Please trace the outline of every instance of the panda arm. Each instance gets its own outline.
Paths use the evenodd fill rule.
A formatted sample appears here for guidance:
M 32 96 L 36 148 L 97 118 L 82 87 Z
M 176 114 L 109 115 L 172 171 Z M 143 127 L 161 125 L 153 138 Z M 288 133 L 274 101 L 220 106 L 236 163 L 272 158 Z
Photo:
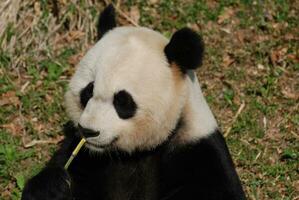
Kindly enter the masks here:
M 63 167 L 67 160 L 71 154 L 73 147 L 78 139 L 74 137 L 76 129 L 74 127 L 71 123 L 67 123 L 64 128 L 64 130 L 66 137 L 62 142 L 61 146 L 54 154 L 44 169 L 43 169 L 35 176 L 28 180 L 26 184 L 22 193 L 22 200 L 36 200 L 40 199 L 49 200 L 58 200 L 62 199 L 67 200 L 72 198 L 70 185 L 71 181 L 70 175 L 68 173 Z
M 198 153 L 200 159 L 196 162 L 197 166 L 201 171 L 198 172 L 198 178 L 202 177 L 208 179 L 207 184 L 206 190 L 216 197 L 215 199 L 222 199 L 239 200 L 246 199 L 241 184 L 228 148 L 225 140 L 221 133 L 217 130 L 212 134 L 198 143 L 198 148 L 194 151 Z M 205 181 L 202 182 L 205 184 Z
M 187 145 L 180 150 L 175 157 L 175 163 L 172 163 L 172 166 L 176 166 L 171 176 L 177 176 L 177 184 L 173 188 L 177 188 L 170 199 L 175 200 L 189 199 L 190 200 L 194 199 L 225 200 L 242 200 L 246 198 L 232 160 L 224 138 L 219 131 L 216 131 L 206 138 L 202 139 L 196 143 Z

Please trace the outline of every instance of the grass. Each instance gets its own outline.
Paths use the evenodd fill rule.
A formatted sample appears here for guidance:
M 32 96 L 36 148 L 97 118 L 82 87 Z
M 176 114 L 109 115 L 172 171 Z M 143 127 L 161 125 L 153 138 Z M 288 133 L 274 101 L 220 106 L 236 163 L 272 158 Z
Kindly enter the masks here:
M 113 2 L 118 5 L 119 25 L 129 25 L 128 17 L 140 25 L 149 27 L 159 31 L 168 37 L 176 30 L 185 26 L 191 27 L 203 35 L 206 45 L 206 53 L 203 67 L 197 72 L 206 97 L 224 132 L 230 128 L 227 141 L 248 198 L 255 200 L 271 199 L 276 200 L 292 200 L 299 199 L 298 163 L 299 159 L 299 95 L 299 8 L 295 1 L 289 0 L 258 1 L 246 0 L 212 1 L 192 0 L 188 1 L 154 0 L 147 1 L 130 0 L 123 2 Z M 63 94 L 76 65 L 82 56 L 94 42 L 96 37 L 95 26 L 99 11 L 103 9 L 105 2 L 86 0 L 71 1 L 53 0 L 28 1 L 12 0 L 0 4 L 0 17 L 5 20 L 0 20 L 0 125 L 0 199 L 20 199 L 20 194 L 26 179 L 38 172 L 57 147 L 56 143 L 61 139 L 61 125 L 67 121 L 63 104 Z M 241 104 L 246 105 L 234 122 L 233 120 Z M 45 141 L 45 144 L 32 144 L 34 140 Z

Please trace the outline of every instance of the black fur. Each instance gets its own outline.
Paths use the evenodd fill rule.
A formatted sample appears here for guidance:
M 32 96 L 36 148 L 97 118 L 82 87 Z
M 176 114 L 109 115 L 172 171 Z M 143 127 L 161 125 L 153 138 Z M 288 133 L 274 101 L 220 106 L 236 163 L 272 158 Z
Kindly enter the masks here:
M 62 167 L 79 141 L 78 132 L 71 124 L 68 124 L 66 131 L 67 136 L 62 145 L 61 149 L 57 151 L 45 169 L 27 183 L 22 196 L 22 200 L 47 199 L 63 199 L 50 197 L 50 190 L 53 195 L 62 196 L 68 199 L 65 195 L 70 195 L 70 191 L 67 190 L 67 181 L 61 180 L 71 180 L 71 185 L 72 199 L 81 200 L 130 200 L 206 200 L 244 200 L 245 196 L 224 139 L 220 133 L 216 131 L 208 137 L 192 144 L 177 146 L 172 146 L 170 140 L 152 151 L 137 151 L 131 155 L 121 151 L 112 150 L 108 153 L 100 154 L 91 154 L 85 149 L 81 150 L 70 166 L 68 173 L 62 171 Z M 42 198 L 39 198 L 41 194 L 43 194 Z
M 23 191 L 24 196 L 23 194 L 22 200 L 71 200 L 72 198 L 71 189 L 70 185 L 71 181 L 69 176 L 67 172 L 61 167 L 57 166 L 58 167 L 47 167 L 43 169 L 40 173 L 28 181 Z
M 175 63 L 180 67 L 182 72 L 186 73 L 187 70 L 191 69 L 195 69 L 200 66 L 201 66 L 204 52 L 204 44 L 202 38 L 196 33 L 190 29 L 188 28 L 184 28 L 180 30 L 176 32 L 175 32 L 170 41 L 165 48 L 164 51 L 169 62 L 170 63 Z
M 128 119 L 134 116 L 136 112 L 137 108 L 137 106 L 133 99 L 133 98 L 127 91 L 123 90 L 120 91 L 114 95 L 113 104 L 118 115 L 121 119 Z
M 110 30 L 112 30 L 115 26 L 116 28 L 115 11 L 115 10 L 112 4 L 111 4 L 105 8 L 102 12 L 99 19 L 98 27 L 98 39 L 100 39 L 104 34 Z
M 90 98 L 92 98 L 93 94 L 94 82 L 90 82 L 86 87 L 81 90 L 80 95 L 80 101 L 82 108 L 85 108 Z

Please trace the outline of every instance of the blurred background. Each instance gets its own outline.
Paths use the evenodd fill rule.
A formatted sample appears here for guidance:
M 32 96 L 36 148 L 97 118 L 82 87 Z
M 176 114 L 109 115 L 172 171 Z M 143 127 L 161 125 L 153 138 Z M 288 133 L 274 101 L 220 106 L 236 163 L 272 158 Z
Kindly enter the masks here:
M 145 26 L 161 32 L 168 37 L 177 29 L 187 26 L 202 34 L 206 45 L 204 65 L 197 72 L 205 95 L 220 124 L 226 138 L 243 185 L 249 199 L 256 200 L 272 199 L 277 200 L 299 200 L 299 173 L 298 169 L 299 153 L 299 6 L 298 0 L 267 0 L 263 1 L 243 0 L 188 0 L 184 1 L 172 0 L 122 0 L 112 2 L 116 8 L 119 25 Z M 50 157 L 63 137 L 61 127 L 68 120 L 64 108 L 63 95 L 70 77 L 75 70 L 75 66 L 88 49 L 95 43 L 96 33 L 96 25 L 99 12 L 112 1 L 84 0 L 0 0 L 0 158 L 0 199 L 20 199 L 20 194 L 26 180 L 39 171 Z

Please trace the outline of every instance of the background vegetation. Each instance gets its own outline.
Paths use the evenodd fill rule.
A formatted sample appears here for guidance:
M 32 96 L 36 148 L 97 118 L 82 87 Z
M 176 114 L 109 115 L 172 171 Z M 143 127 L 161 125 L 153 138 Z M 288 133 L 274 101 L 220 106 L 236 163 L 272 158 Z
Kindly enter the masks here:
M 203 35 L 206 45 L 205 63 L 198 73 L 205 95 L 225 134 L 236 165 L 249 199 L 258 200 L 268 199 L 283 200 L 299 200 L 299 179 L 298 175 L 299 143 L 299 27 L 299 2 L 294 0 L 267 0 L 263 1 L 241 0 L 220 0 L 216 1 L 188 0 L 184 1 L 172 0 L 129 0 L 113 2 L 117 9 L 119 25 L 138 25 L 150 27 L 161 32 L 168 37 L 176 30 L 185 26 L 191 27 Z M 95 26 L 99 12 L 110 1 L 77 0 L 1 0 L 0 5 L 0 167 L 0 199 L 19 199 L 21 191 L 27 178 L 38 172 L 57 147 L 57 143 L 62 139 L 61 126 L 68 119 L 65 114 L 63 103 L 63 95 L 69 79 L 82 55 L 93 45 L 96 37 Z

